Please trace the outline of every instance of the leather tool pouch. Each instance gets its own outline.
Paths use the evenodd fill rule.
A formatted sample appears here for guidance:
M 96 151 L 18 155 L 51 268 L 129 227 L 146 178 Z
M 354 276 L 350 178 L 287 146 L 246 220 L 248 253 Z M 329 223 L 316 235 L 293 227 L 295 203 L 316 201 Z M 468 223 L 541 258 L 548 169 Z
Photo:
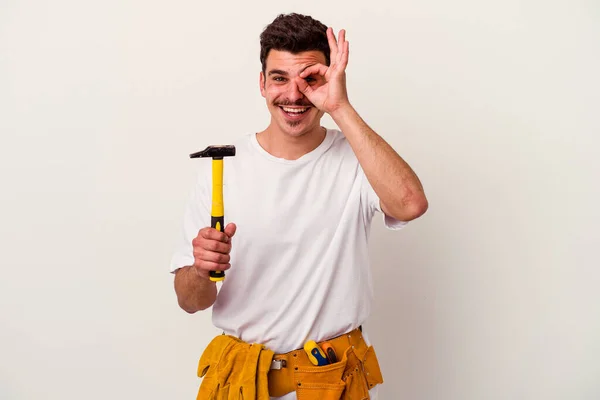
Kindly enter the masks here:
M 370 399 L 369 389 L 383 382 L 383 380 L 378 361 L 372 346 L 369 346 L 363 354 L 351 347 L 345 351 L 341 361 L 333 364 L 322 366 L 311 366 L 299 367 L 295 372 L 297 400 L 359 400 Z

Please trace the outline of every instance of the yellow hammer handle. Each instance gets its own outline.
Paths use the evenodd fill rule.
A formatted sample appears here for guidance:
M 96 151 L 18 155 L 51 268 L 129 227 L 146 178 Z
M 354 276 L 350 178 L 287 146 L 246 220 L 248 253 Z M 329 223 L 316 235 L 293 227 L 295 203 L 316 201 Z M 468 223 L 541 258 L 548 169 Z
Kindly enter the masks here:
M 224 215 L 223 192 L 223 159 L 212 159 L 212 194 L 211 217 L 211 226 L 217 230 L 223 232 L 224 230 Z M 209 275 L 209 279 L 214 282 L 225 280 L 225 275 L 224 271 L 210 271 Z

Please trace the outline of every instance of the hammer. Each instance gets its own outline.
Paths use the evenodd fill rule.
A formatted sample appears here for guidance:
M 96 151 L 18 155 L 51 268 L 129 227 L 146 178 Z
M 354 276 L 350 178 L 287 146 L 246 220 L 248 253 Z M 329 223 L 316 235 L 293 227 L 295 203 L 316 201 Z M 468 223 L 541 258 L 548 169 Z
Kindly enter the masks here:
M 211 227 L 221 232 L 224 230 L 224 216 L 223 193 L 223 158 L 236 155 L 235 146 L 231 145 L 216 145 L 214 146 L 208 146 L 205 150 L 190 154 L 190 158 L 203 158 L 212 157 L 212 198 L 211 221 Z M 215 282 L 225 280 L 225 275 L 224 271 L 209 271 L 209 279 Z

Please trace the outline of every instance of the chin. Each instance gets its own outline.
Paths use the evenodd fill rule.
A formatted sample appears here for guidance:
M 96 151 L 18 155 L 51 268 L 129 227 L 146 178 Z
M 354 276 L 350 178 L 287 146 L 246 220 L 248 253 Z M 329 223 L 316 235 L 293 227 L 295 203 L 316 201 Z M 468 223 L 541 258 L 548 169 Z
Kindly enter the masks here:
M 296 137 L 300 137 L 305 135 L 315 129 L 315 127 L 308 127 L 304 124 L 301 123 L 296 125 L 289 124 L 288 122 L 284 121 L 283 126 L 279 125 L 284 133 L 290 136 Z
M 310 133 L 320 128 L 320 121 L 304 121 L 292 122 L 285 120 L 279 120 L 278 124 L 281 131 L 290 136 L 296 137 L 300 137 Z

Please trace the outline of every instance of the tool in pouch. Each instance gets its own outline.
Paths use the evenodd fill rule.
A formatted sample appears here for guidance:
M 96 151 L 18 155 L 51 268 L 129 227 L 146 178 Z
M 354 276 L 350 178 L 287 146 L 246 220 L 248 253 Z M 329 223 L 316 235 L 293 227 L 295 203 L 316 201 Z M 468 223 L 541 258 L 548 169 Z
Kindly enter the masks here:
M 209 146 L 204 150 L 190 154 L 190 158 L 212 158 L 212 194 L 211 217 L 211 227 L 221 232 L 224 230 L 224 215 L 223 192 L 223 157 L 235 156 L 236 152 L 234 145 L 215 145 Z M 217 282 L 225 279 L 225 275 L 224 271 L 210 271 L 209 276 L 209 280 Z
M 312 340 L 305 342 L 304 349 L 309 359 L 313 365 L 318 366 L 328 365 L 329 361 L 326 355 L 316 342 Z
M 330 364 L 336 363 L 338 361 L 337 356 L 333 347 L 329 342 L 323 342 L 321 346 Z

